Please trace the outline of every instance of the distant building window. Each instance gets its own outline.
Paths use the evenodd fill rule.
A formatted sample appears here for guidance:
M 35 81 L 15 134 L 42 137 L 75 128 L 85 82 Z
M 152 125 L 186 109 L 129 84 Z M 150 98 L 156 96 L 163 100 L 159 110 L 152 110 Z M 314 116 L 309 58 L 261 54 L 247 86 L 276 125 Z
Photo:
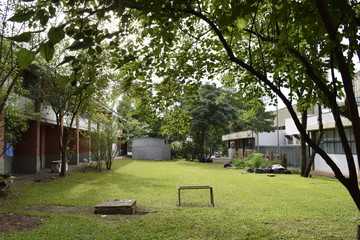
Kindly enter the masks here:
M 325 130 L 321 146 L 325 152 L 329 153 L 330 154 L 344 154 L 344 151 L 338 133 L 335 129 L 331 129 L 329 130 Z M 345 131 L 348 140 L 353 154 L 356 154 L 356 151 L 354 137 L 351 128 L 346 128 Z M 319 133 L 317 132 L 317 137 Z

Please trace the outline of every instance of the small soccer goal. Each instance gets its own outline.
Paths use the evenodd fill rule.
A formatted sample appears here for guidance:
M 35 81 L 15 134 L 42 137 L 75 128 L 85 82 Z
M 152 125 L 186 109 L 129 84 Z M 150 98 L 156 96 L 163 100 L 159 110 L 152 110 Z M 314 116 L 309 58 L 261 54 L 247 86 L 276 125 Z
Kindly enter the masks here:
M 210 186 L 182 186 L 178 187 L 178 206 L 210 206 L 214 207 L 214 203 L 213 188 Z

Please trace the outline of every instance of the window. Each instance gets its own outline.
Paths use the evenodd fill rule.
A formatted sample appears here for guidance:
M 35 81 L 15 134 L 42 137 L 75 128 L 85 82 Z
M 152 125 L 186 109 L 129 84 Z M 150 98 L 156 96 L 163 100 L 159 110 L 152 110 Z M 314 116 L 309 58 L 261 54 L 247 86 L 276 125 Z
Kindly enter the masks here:
M 321 146 L 325 152 L 326 152 L 330 154 L 344 154 L 344 152 L 340 138 L 338 132 L 334 129 L 324 130 L 324 134 Z M 346 136 L 350 145 L 353 154 L 357 154 L 356 153 L 355 143 L 351 127 L 345 129 Z M 319 135 L 317 131 L 316 135 L 316 139 Z

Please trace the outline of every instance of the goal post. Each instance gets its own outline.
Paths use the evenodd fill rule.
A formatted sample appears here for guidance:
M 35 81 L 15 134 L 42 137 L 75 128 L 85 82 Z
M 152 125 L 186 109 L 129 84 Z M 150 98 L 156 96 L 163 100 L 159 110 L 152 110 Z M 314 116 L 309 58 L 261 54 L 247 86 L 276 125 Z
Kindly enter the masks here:
M 213 189 L 211 186 L 181 186 L 179 187 L 178 188 L 178 206 L 197 205 L 199 205 L 201 203 L 205 204 L 204 195 L 205 197 L 206 192 L 203 191 L 209 190 L 210 202 L 211 206 L 215 207 L 214 206 L 214 202 Z M 199 204 L 199 199 L 200 199 L 200 203 Z M 187 194 L 184 193 L 186 192 Z

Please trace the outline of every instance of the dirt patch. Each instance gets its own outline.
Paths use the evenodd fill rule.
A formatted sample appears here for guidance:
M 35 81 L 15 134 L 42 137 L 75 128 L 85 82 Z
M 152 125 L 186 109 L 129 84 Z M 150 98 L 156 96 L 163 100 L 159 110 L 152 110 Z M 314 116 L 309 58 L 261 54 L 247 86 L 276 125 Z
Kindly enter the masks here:
M 61 214 L 92 214 L 94 210 L 93 211 L 94 208 L 90 206 L 79 207 L 71 206 L 50 205 L 49 205 L 44 204 L 42 205 L 35 205 L 27 206 L 21 210 L 40 213 Z
M 41 224 L 47 217 L 30 216 L 26 215 L 23 215 L 8 213 L 6 214 L 0 214 L 0 232 L 5 233 L 3 232 L 14 231 L 26 231 L 31 230 L 40 226 Z
M 39 213 L 61 214 L 69 214 L 88 215 L 93 215 L 94 213 L 94 206 L 84 206 L 80 207 L 70 206 L 50 205 L 43 204 L 41 205 L 33 205 L 22 208 L 22 210 L 27 211 Z M 155 213 L 158 211 L 153 211 L 141 207 L 137 207 L 137 212 L 133 215 L 142 215 L 150 213 Z M 118 214 L 116 215 L 120 215 L 122 214 Z
M 118 225 L 128 223 L 136 220 L 143 215 L 151 213 L 156 213 L 156 211 L 150 211 L 143 208 L 139 208 L 135 215 L 125 215 L 121 214 L 111 215 L 106 215 L 96 216 L 94 213 L 94 206 L 88 206 L 78 207 L 70 206 L 48 205 L 42 205 L 35 205 L 27 206 L 21 209 L 25 211 L 38 213 L 61 214 L 91 215 L 100 218 L 105 221 L 111 223 Z M 11 213 L 7 213 L 5 214 L 0 214 L 0 232 L 2 233 L 10 231 L 28 231 L 36 228 L 40 226 L 44 220 L 48 219 L 48 217 L 31 216 Z

